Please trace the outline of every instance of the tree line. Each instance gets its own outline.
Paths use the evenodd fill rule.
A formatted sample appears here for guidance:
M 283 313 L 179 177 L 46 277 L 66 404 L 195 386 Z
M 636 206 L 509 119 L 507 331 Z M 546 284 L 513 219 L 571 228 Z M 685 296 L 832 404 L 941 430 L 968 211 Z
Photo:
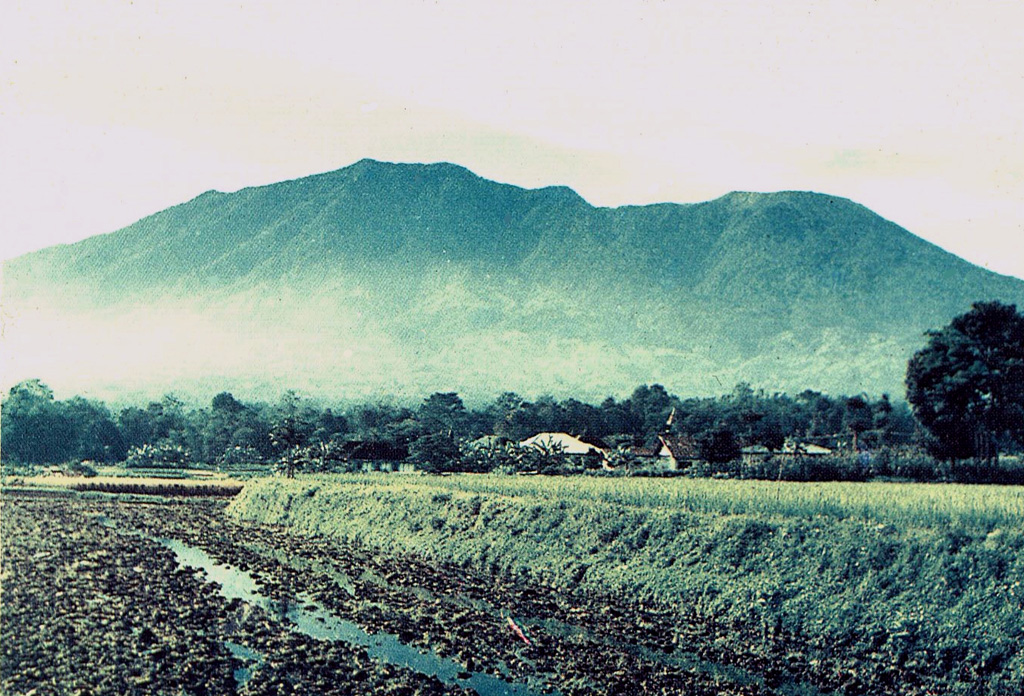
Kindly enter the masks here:
M 916 426 L 906 402 L 891 402 L 888 396 L 873 400 L 865 396 L 833 397 L 809 390 L 795 396 L 763 393 L 741 383 L 728 395 L 714 398 L 679 398 L 659 384 L 638 386 L 627 399 L 607 398 L 599 404 L 543 396 L 530 400 L 509 391 L 478 408 L 468 408 L 457 393 L 433 393 L 413 407 L 379 402 L 337 410 L 287 392 L 277 403 L 243 403 L 227 392 L 218 393 L 206 407 L 191 408 L 171 394 L 141 407 L 131 406 L 114 413 L 105 403 L 77 396 L 61 402 L 40 380 L 28 380 L 13 387 L 4 399 L 1 452 L 8 463 L 55 464 L 73 460 L 136 465 L 223 465 L 272 462 L 296 448 L 313 448 L 359 441 L 379 442 L 407 448 L 415 459 L 437 459 L 449 442 L 453 459 L 461 445 L 489 435 L 514 443 L 540 432 L 564 432 L 623 450 L 656 444 L 659 433 L 687 436 L 699 443 L 726 437 L 737 445 L 758 444 L 777 451 L 787 439 L 818 442 L 834 447 L 872 448 L 912 444 Z
M 908 402 L 857 395 L 832 396 L 809 390 L 793 395 L 755 390 L 744 382 L 720 397 L 680 398 L 658 384 L 638 386 L 625 400 L 609 397 L 597 404 L 545 396 L 530 400 L 510 391 L 479 407 L 468 408 L 456 392 L 437 392 L 410 406 L 383 402 L 331 409 L 287 391 L 277 403 L 243 403 L 226 391 L 215 395 L 207 407 L 190 407 L 174 396 L 113 412 L 105 403 L 77 396 L 61 401 L 38 378 L 16 384 L 3 399 L 0 426 L 0 453 L 4 462 L 14 464 L 58 464 L 71 461 L 122 462 L 131 467 L 246 466 L 282 463 L 288 468 L 330 469 L 351 458 L 356 443 L 374 443 L 393 458 L 402 453 L 422 468 L 435 471 L 538 467 L 538 461 L 518 461 L 526 454 L 504 451 L 488 457 L 469 444 L 489 435 L 493 442 L 517 442 L 540 432 L 562 432 L 601 443 L 628 460 L 631 452 L 658 446 L 659 434 L 689 438 L 705 463 L 726 465 L 739 459 L 742 447 L 759 446 L 772 453 L 781 450 L 786 442 L 811 443 L 849 453 L 879 453 L 890 460 L 896 451 L 948 463 L 970 458 L 992 465 L 998 451 L 1019 451 L 1024 433 L 1024 318 L 1011 304 L 979 303 L 941 330 L 928 333 L 928 344 L 913 356 L 907 369 Z M 942 477 L 938 467 L 913 475 L 918 478 Z M 835 478 L 836 471 L 812 475 Z

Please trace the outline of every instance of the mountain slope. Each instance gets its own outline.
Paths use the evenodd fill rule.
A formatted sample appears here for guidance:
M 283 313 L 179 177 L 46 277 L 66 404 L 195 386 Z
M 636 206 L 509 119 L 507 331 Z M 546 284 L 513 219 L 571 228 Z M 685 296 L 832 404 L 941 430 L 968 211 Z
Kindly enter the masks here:
M 845 199 L 811 193 L 731 194 L 706 203 L 594 208 L 566 187 L 531 190 L 490 182 L 452 164 L 400 165 L 364 160 L 342 170 L 229 194 L 210 192 L 107 235 L 30 254 L 4 264 L 4 297 L 10 380 L 36 375 L 68 389 L 89 390 L 231 387 L 242 394 L 285 387 L 353 397 L 386 392 L 415 396 L 444 388 L 484 396 L 506 389 L 597 397 L 656 380 L 681 393 L 719 393 L 740 379 L 770 389 L 901 393 L 904 364 L 926 329 L 940 326 L 981 298 L 1024 303 L 1024 282 L 979 269 Z

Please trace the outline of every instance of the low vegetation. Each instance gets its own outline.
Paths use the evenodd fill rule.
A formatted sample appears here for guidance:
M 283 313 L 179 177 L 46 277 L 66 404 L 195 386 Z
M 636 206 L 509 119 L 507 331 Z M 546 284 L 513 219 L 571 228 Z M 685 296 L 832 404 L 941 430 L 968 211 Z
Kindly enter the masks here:
M 242 484 L 228 484 L 222 483 L 210 484 L 187 482 L 177 482 L 173 483 L 161 482 L 157 483 L 125 481 L 88 482 L 71 484 L 70 489 L 82 492 L 92 492 L 168 496 L 211 497 L 230 497 L 239 493 L 242 489 Z
M 334 410 L 289 393 L 277 404 L 243 404 L 225 392 L 214 397 L 209 408 L 191 408 L 174 397 L 113 413 L 104 404 L 77 397 L 61 402 L 37 379 L 14 386 L 3 402 L 2 453 L 6 473 L 28 474 L 58 465 L 65 473 L 82 473 L 115 463 L 133 472 L 184 472 L 198 468 L 237 473 L 356 471 L 382 464 L 373 458 L 387 452 L 391 469 L 401 460 L 423 471 L 521 472 L 574 473 L 603 466 L 600 461 L 580 462 L 552 452 L 519 449 L 513 444 L 541 431 L 573 433 L 605 445 L 609 452 L 608 464 L 620 474 L 648 473 L 652 465 L 634 452 L 660 450 L 659 434 L 690 438 L 707 461 L 686 466 L 686 475 L 799 480 L 862 480 L 876 476 L 949 481 L 949 469 L 915 446 L 915 425 L 907 404 L 862 396 L 833 398 L 810 390 L 795 397 L 757 392 L 743 384 L 722 397 L 681 399 L 659 385 L 637 387 L 628 399 L 608 398 L 598 405 L 543 397 L 530 401 L 509 392 L 477 408 L 468 408 L 455 393 L 433 393 L 417 407 L 367 403 Z M 775 452 L 787 441 L 821 443 L 845 452 L 837 457 L 808 460 L 797 457 L 742 463 L 736 459 L 741 446 L 758 445 Z M 1013 482 L 1012 472 L 988 479 Z M 477 445 L 483 435 L 500 444 Z M 855 443 L 866 455 L 850 454 Z M 980 471 L 967 467 L 968 480 Z
M 397 479 L 377 473 L 348 475 L 301 477 L 309 485 L 367 486 L 374 490 L 438 490 L 445 494 L 488 494 L 514 499 L 533 498 L 547 503 L 594 502 L 622 506 L 716 515 L 754 514 L 774 518 L 829 518 L 900 526 L 904 528 L 934 528 L 948 524 L 987 532 L 1024 523 L 1024 488 L 991 486 L 836 482 L 799 484 L 786 482 L 692 479 L 573 478 L 534 476 L 469 475 L 436 477 L 401 477 Z M 260 481 L 260 486 L 274 486 L 271 482 Z

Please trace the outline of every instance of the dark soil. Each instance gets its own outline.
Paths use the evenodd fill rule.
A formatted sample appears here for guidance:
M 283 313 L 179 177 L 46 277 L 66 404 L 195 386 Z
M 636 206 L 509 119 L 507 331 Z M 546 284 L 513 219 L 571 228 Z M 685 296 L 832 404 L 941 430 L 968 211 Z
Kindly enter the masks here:
M 519 579 L 491 577 L 413 557 L 395 558 L 332 540 L 293 536 L 280 529 L 239 524 L 225 516 L 221 500 L 68 495 L 26 498 L 6 491 L 3 499 L 0 685 L 4 694 L 246 693 L 444 694 L 467 693 L 415 672 L 372 660 L 362 648 L 305 637 L 258 607 L 224 599 L 202 573 L 178 567 L 171 550 L 144 535 L 179 539 L 255 577 L 263 594 L 283 600 L 304 596 L 371 633 L 389 632 L 410 645 L 456 660 L 469 672 L 485 672 L 530 685 L 536 692 L 557 690 L 564 694 L 772 694 L 785 679 L 815 682 L 841 694 L 885 693 L 865 677 L 820 660 L 811 664 L 796 647 L 779 640 L 759 651 L 739 650 L 735 646 L 758 642 L 759 636 L 736 637 L 742 627 L 718 626 L 686 617 L 686 611 L 638 605 L 620 597 L 581 597 Z M 232 673 L 244 664 L 229 653 L 224 641 L 240 644 L 265 656 L 240 690 Z M 738 668 L 743 674 L 695 666 L 696 659 Z M 526 629 L 529 646 L 509 628 L 508 615 Z M 917 693 L 905 678 L 898 693 Z M 677 658 L 685 649 L 690 660 Z

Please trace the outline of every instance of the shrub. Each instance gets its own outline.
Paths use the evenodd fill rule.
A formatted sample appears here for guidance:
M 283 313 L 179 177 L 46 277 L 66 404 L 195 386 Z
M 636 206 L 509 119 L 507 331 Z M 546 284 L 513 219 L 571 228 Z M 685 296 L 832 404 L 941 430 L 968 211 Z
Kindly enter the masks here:
M 191 460 L 190 453 L 182 446 L 165 442 L 161 442 L 154 445 L 146 444 L 130 449 L 124 464 L 130 468 L 187 468 Z
M 460 458 L 456 471 L 482 473 L 490 472 L 509 473 L 571 473 L 584 470 L 582 467 L 574 467 L 570 461 L 558 447 L 522 447 L 510 442 L 508 445 L 467 449 Z
M 357 464 L 346 459 L 342 444 L 334 441 L 302 446 L 294 446 L 287 450 L 275 463 L 275 470 L 291 478 L 295 472 L 316 473 L 339 472 L 354 472 Z
M 80 476 L 90 478 L 97 476 L 96 470 L 89 464 L 85 462 L 71 462 L 66 468 L 68 474 L 76 476 Z
M 237 466 L 244 465 L 259 464 L 264 462 L 264 457 L 253 446 L 236 446 L 227 448 L 219 458 L 219 464 L 222 466 Z
M 460 471 L 461 454 L 458 446 L 450 435 L 442 433 L 432 433 L 423 436 L 414 441 L 410 448 L 410 454 L 420 468 L 427 472 L 436 473 L 456 471 Z

